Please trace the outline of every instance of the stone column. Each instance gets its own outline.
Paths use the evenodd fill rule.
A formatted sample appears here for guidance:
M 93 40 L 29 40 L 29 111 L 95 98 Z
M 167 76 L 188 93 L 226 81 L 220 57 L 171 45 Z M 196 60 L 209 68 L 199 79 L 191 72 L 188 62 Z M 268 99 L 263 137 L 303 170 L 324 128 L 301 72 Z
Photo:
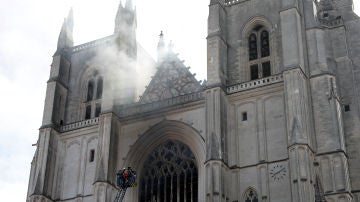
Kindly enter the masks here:
M 307 202 L 315 200 L 313 181 L 313 159 L 314 157 L 312 144 L 312 120 L 310 112 L 311 107 L 309 95 L 308 79 L 305 74 L 307 71 L 305 65 L 303 43 L 303 29 L 301 25 L 301 17 L 296 7 L 292 7 L 280 12 L 281 26 L 283 61 L 283 70 L 285 70 L 283 74 L 284 81 L 285 101 L 287 120 L 287 128 L 290 168 L 290 173 L 292 196 L 292 202 Z
M 227 160 L 227 152 L 226 154 L 227 147 L 226 134 L 227 118 L 227 102 L 225 92 L 219 87 L 209 89 L 205 92 L 206 96 L 206 142 L 206 161 L 205 165 L 206 169 L 206 201 L 225 201 L 226 199 L 224 191 L 225 189 L 225 169 L 226 165 L 224 164 Z
M 334 69 L 330 69 L 327 61 L 326 44 L 324 40 L 325 31 L 317 28 L 307 30 L 308 45 L 309 51 L 308 55 L 310 68 L 310 83 L 312 100 L 315 134 L 317 146 L 316 162 L 319 182 L 324 189 L 325 198 L 329 201 L 340 201 L 341 198 L 351 199 L 351 191 L 349 177 L 348 162 L 348 158 L 345 146 L 344 130 L 340 96 L 339 95 Z M 341 32 L 341 27 L 336 30 L 331 30 L 337 33 L 338 38 L 333 43 L 337 46 L 334 51 L 335 58 L 346 58 L 346 43 Z M 348 73 L 348 68 L 338 65 L 343 69 L 337 73 L 338 78 L 343 78 L 344 74 Z M 343 88 L 344 98 L 347 98 L 346 93 L 347 88 Z
M 117 129 L 116 119 L 112 113 L 105 113 L 101 114 L 99 122 L 100 129 L 99 130 L 98 155 L 98 159 L 96 172 L 95 179 L 95 189 L 96 201 L 101 202 L 112 201 L 116 194 L 115 183 L 116 173 L 117 151 Z
M 28 201 L 40 201 L 43 199 L 47 199 L 44 201 L 51 201 L 57 195 L 56 192 L 57 190 L 53 189 L 57 182 L 55 170 L 56 170 L 56 165 L 58 149 L 58 139 L 57 132 L 50 128 L 40 128 L 39 138 L 37 144 L 37 148 L 32 164 L 31 172 L 28 189 Z

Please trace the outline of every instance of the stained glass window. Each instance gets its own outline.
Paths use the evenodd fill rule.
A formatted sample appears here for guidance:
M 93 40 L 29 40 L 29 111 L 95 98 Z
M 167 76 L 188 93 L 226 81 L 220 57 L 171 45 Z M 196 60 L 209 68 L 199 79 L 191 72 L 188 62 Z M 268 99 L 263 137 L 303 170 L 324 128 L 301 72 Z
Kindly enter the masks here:
M 258 197 L 256 191 L 250 188 L 245 192 L 245 202 L 258 202 Z
M 188 147 L 179 141 L 168 140 L 156 148 L 147 158 L 141 172 L 139 194 L 140 201 L 155 201 L 159 202 L 168 201 L 198 201 L 198 172 L 194 155 Z

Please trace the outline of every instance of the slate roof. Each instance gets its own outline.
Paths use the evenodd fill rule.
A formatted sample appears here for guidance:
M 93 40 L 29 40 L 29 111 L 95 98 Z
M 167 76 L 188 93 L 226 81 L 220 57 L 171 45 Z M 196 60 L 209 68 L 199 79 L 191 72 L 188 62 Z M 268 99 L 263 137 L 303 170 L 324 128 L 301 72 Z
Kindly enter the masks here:
M 177 55 L 170 51 L 163 57 L 162 61 L 158 63 L 157 70 L 154 76 L 143 94 L 140 99 L 140 103 L 149 103 L 163 100 L 183 95 L 201 91 L 202 87 L 200 83 L 183 63 L 177 56 Z

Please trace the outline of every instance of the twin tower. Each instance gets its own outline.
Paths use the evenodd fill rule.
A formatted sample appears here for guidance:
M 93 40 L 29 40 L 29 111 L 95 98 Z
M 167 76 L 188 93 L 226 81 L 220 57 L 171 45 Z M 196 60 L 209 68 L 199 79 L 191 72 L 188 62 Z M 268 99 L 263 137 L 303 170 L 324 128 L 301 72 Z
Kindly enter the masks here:
M 73 47 L 72 33 L 73 23 L 72 11 L 65 20 L 61 30 L 48 81 L 43 120 L 32 165 L 28 189 L 27 201 L 105 202 L 114 200 L 117 190 L 115 179 L 117 170 L 130 166 L 138 173 L 138 186 L 127 191 L 125 201 L 153 202 L 158 201 L 290 202 L 360 202 L 360 38 L 360 18 L 353 13 L 353 0 L 211 0 L 209 6 L 207 45 L 207 82 L 200 83 L 172 50 L 166 50 L 160 34 L 158 61 L 154 61 L 136 41 L 136 12 L 130 0 L 124 6 L 120 4 L 116 17 L 114 33 L 110 36 Z

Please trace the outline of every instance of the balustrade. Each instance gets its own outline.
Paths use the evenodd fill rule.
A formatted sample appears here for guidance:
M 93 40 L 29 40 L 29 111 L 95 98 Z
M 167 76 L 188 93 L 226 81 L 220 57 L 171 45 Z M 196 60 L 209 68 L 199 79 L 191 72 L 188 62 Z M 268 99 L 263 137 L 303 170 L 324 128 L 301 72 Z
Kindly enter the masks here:
M 283 80 L 283 76 L 280 74 L 276 74 L 278 75 L 275 75 L 259 79 L 250 81 L 249 82 L 241 83 L 231 86 L 227 88 L 227 93 L 230 94 L 243 91 L 246 90 L 259 87 L 276 83 L 284 81 Z

